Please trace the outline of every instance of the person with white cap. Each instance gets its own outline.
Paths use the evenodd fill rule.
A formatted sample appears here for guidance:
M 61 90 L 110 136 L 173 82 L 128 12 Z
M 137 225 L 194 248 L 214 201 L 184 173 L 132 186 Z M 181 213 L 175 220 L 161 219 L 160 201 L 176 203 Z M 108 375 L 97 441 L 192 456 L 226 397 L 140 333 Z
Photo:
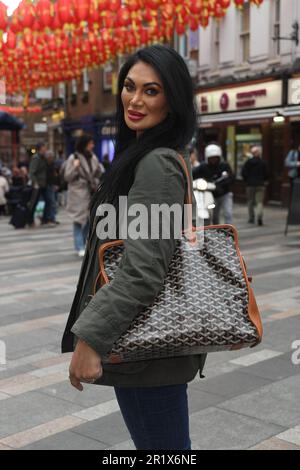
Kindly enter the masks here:
M 231 190 L 231 186 L 234 180 L 234 175 L 229 164 L 223 160 L 221 147 L 217 144 L 211 143 L 205 147 L 205 162 L 202 162 L 200 166 L 193 168 L 193 179 L 202 178 L 209 182 L 215 183 L 216 188 L 213 192 L 215 200 L 215 208 L 213 212 L 213 224 L 215 225 L 220 223 L 220 212 L 223 211 L 225 222 L 227 224 L 232 224 L 233 220 L 233 194 Z

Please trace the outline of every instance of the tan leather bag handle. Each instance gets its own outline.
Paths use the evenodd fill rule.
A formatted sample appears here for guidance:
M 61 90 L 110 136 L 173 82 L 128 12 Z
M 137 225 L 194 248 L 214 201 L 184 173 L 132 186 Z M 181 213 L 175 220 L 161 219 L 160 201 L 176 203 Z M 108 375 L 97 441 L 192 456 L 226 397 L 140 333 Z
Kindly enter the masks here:
M 190 177 L 187 165 L 182 155 L 178 154 L 179 159 L 185 175 L 186 176 L 187 184 L 187 190 L 185 194 L 185 205 L 187 209 L 187 229 L 183 231 L 187 234 L 187 237 L 191 243 L 195 243 L 196 241 L 195 228 L 193 227 L 192 206 L 192 191 L 191 186 Z

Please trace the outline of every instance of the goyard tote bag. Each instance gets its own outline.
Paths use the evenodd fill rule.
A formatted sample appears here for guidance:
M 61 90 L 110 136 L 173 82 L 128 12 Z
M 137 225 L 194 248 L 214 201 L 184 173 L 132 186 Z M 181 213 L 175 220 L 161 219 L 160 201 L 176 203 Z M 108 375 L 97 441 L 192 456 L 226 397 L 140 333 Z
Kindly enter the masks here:
M 246 270 L 245 264 L 239 249 L 237 230 L 231 225 L 208 226 L 196 228 L 192 226 L 192 204 L 191 185 L 187 167 L 183 157 L 178 155 L 187 179 L 188 187 L 185 202 L 188 206 L 188 230 L 183 231 L 181 239 L 177 240 L 177 245 L 162 289 L 151 305 L 141 311 L 133 321 L 128 329 L 115 343 L 110 354 L 102 358 L 103 363 L 116 363 L 155 359 L 253 347 L 261 342 L 262 334 L 262 325 L 259 312 Z M 124 246 L 122 240 L 115 240 L 103 244 L 99 249 L 99 274 L 95 282 L 94 293 L 98 282 L 102 285 L 111 281 L 122 257 Z M 199 234 L 202 241 L 199 245 L 196 240 Z

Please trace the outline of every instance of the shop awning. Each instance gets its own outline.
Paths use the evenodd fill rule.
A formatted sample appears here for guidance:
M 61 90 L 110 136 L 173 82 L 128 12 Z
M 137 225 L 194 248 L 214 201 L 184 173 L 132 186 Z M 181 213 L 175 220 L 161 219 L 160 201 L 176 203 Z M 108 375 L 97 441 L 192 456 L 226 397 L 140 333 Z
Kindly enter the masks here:
M 21 130 L 24 126 L 22 122 L 13 116 L 8 113 L 0 111 L 0 130 L 7 130 L 12 131 Z
M 223 122 L 242 121 L 268 119 L 275 117 L 279 113 L 285 115 L 283 108 L 279 107 L 275 107 L 277 108 L 265 109 L 249 110 L 241 112 L 233 112 L 203 115 L 199 115 L 198 120 L 198 125 L 208 126 L 206 125 Z

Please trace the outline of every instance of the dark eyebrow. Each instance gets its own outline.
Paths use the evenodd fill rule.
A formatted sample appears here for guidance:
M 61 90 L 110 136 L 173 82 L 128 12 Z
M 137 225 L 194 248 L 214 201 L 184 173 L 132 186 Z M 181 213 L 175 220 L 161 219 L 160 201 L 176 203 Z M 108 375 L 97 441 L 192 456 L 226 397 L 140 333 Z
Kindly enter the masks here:
M 155 85 L 161 88 L 163 87 L 158 83 L 156 82 L 148 82 L 150 83 L 145 83 L 143 86 L 145 87 L 153 85 Z M 135 83 L 128 75 L 125 79 L 125 80 L 129 80 L 132 84 L 136 84 Z

